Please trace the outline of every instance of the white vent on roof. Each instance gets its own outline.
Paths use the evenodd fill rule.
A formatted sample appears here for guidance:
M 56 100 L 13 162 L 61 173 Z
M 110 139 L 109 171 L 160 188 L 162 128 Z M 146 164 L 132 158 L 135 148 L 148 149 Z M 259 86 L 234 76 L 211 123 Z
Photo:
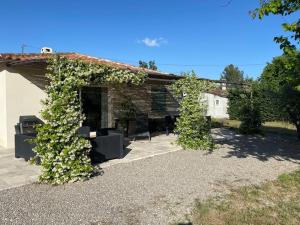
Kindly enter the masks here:
M 49 54 L 53 53 L 53 49 L 48 47 L 45 47 L 41 48 L 41 53 L 44 54 Z

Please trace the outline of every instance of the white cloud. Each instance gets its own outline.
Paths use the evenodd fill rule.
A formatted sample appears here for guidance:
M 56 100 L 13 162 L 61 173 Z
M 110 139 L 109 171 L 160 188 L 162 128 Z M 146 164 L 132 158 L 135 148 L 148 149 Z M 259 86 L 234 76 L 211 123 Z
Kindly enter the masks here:
M 141 43 L 142 43 L 149 47 L 159 47 L 163 44 L 167 44 L 167 40 L 161 37 L 159 38 L 154 38 L 152 39 L 147 37 L 142 40 L 138 42 Z

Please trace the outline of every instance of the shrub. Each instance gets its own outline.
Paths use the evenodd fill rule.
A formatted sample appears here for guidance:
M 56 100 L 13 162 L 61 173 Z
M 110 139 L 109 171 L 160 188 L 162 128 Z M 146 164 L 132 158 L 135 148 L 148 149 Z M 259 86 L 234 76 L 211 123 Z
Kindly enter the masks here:
M 260 86 L 255 82 L 251 82 L 250 84 L 241 88 L 235 88 L 229 90 L 229 107 L 228 111 L 231 119 L 237 119 L 241 121 L 240 128 L 239 126 L 239 131 L 244 134 L 250 134 L 261 133 L 261 127 L 263 119 L 261 115 L 261 93 Z
M 173 84 L 172 89 L 174 94 L 179 100 L 180 104 L 179 108 L 180 116 L 176 123 L 176 130 L 179 134 L 177 143 L 185 149 L 195 149 L 193 150 L 202 149 L 211 149 L 213 146 L 213 141 L 210 132 L 210 125 L 206 118 L 207 107 L 206 102 L 204 98 L 204 92 L 210 88 L 211 84 L 207 81 L 199 80 L 194 73 L 186 73 L 184 78 L 177 81 Z
M 245 101 L 245 102 L 241 108 L 240 117 L 241 123 L 239 129 L 240 132 L 244 134 L 250 134 L 261 133 L 261 128 L 262 122 L 260 112 L 258 108 L 254 107 L 251 104 L 250 99 L 249 101 Z

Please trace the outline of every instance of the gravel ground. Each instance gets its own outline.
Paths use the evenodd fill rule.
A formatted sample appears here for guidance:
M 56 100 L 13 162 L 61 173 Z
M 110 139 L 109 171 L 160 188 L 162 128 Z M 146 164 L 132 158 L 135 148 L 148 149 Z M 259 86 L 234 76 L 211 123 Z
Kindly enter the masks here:
M 180 151 L 128 163 L 115 165 L 104 169 L 104 174 L 82 183 L 69 184 L 62 186 L 53 186 L 33 184 L 0 192 L 0 224 L 81 224 L 108 224 L 112 225 L 133 224 L 168 224 L 173 221 L 184 218 L 185 214 L 189 213 L 196 199 L 204 199 L 211 196 L 220 195 L 228 192 L 231 188 L 249 184 L 257 184 L 267 180 L 276 178 L 279 174 L 299 168 L 300 158 L 300 145 L 295 139 L 279 137 L 275 135 L 264 137 L 251 137 L 237 136 L 225 130 L 215 130 L 216 136 L 216 142 L 220 144 L 219 149 L 211 153 L 196 151 Z M 220 136 L 220 132 L 227 133 Z

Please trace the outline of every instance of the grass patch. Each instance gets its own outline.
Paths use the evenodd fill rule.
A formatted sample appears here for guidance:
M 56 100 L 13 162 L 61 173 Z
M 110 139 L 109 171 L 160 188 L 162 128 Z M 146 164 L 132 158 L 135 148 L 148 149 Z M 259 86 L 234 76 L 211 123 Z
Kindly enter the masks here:
M 296 129 L 296 128 L 294 125 L 287 122 L 279 121 L 274 121 L 270 122 L 267 122 L 263 123 L 262 128 L 264 132 L 270 132 L 284 134 L 295 135 L 297 134 Z M 226 119 L 222 120 L 218 119 L 212 119 L 212 127 L 214 128 L 221 127 L 225 127 L 233 129 L 238 129 L 241 123 L 240 121 L 236 120 L 230 120 Z
M 292 124 L 285 122 L 278 121 L 275 121 L 271 122 L 265 122 L 263 125 L 263 130 L 266 132 L 272 132 L 284 134 L 296 135 L 297 134 L 296 129 L 296 127 Z
M 190 224 L 197 225 L 268 225 L 298 225 L 300 221 L 300 170 L 292 173 L 279 176 L 277 180 L 268 182 L 260 186 L 248 186 L 233 190 L 231 194 L 227 195 L 222 200 L 214 198 L 203 202 L 197 201 L 193 212 L 191 216 L 191 220 Z

